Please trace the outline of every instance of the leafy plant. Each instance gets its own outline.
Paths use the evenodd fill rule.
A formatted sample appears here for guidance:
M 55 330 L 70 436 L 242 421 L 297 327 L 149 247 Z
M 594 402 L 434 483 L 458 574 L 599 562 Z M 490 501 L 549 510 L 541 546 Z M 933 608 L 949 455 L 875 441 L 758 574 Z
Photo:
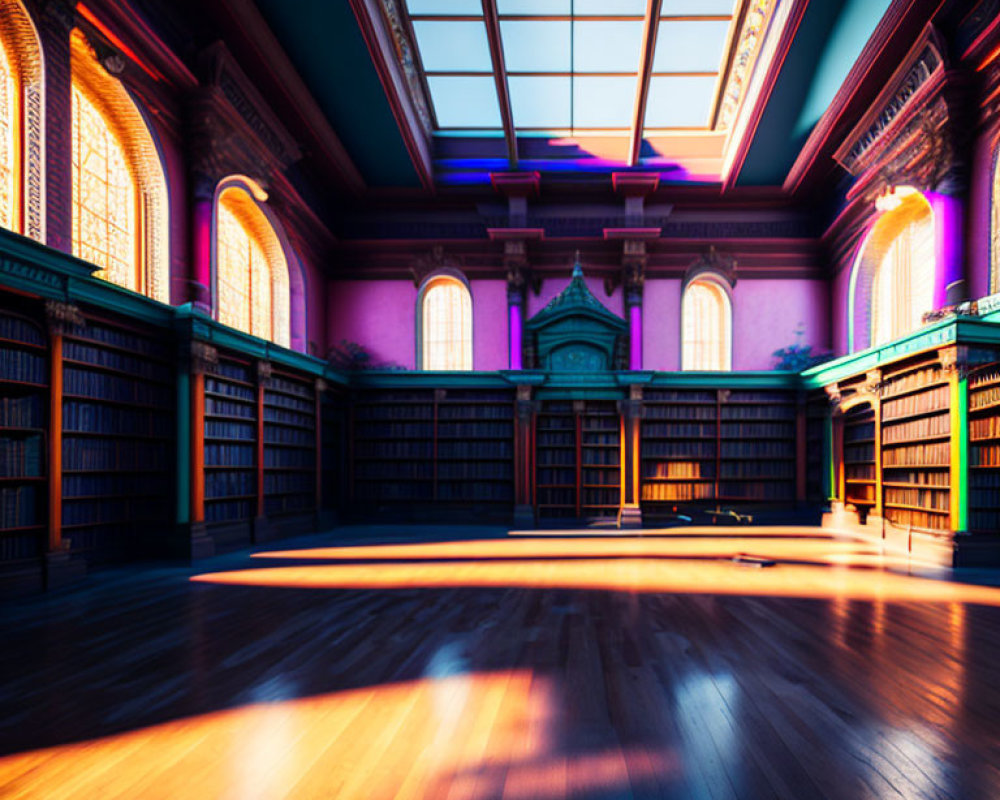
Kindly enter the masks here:
M 831 359 L 834 355 L 829 351 L 820 351 L 813 353 L 813 345 L 806 345 L 801 342 L 804 334 L 804 325 L 800 322 L 796 330 L 796 342 L 790 346 L 774 351 L 772 355 L 777 359 L 774 369 L 799 372 Z
M 327 353 L 327 359 L 333 368 L 344 371 L 379 370 L 401 370 L 406 369 L 392 362 L 377 362 L 373 360 L 370 353 L 359 343 L 341 339 L 340 344 L 330 347 Z

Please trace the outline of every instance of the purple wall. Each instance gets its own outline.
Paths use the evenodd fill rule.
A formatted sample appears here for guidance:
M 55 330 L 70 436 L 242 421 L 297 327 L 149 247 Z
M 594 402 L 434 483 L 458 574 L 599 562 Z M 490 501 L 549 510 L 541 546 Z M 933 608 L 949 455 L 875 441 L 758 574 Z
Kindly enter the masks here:
M 495 370 L 508 368 L 509 356 L 508 325 L 506 280 L 474 280 L 469 282 L 473 303 L 473 365 L 476 370 Z
M 979 138 L 974 148 L 966 228 L 967 279 L 970 298 L 975 299 L 990 294 L 990 246 L 991 202 L 994 156 L 999 144 L 1000 126 L 995 126 Z
M 659 279 L 645 281 L 643 300 L 643 368 L 649 370 L 672 371 L 680 369 L 680 327 L 681 279 Z
M 774 351 L 797 343 L 796 330 L 801 322 L 804 329 L 801 344 L 813 346 L 814 350 L 826 350 L 830 348 L 829 295 L 827 282 L 821 280 L 777 279 L 738 281 L 733 291 L 734 341 L 733 364 L 735 370 L 769 370 L 774 368 Z
M 335 346 L 344 340 L 358 343 L 365 347 L 374 363 L 388 362 L 410 369 L 415 369 L 415 307 L 417 290 L 410 281 L 331 281 L 329 285 L 329 300 L 327 312 L 328 330 L 328 345 Z
M 849 294 L 850 281 L 853 264 L 848 264 L 835 276 L 831 284 L 832 334 L 832 348 L 835 356 L 840 356 L 848 353 L 848 311 L 850 299 Z

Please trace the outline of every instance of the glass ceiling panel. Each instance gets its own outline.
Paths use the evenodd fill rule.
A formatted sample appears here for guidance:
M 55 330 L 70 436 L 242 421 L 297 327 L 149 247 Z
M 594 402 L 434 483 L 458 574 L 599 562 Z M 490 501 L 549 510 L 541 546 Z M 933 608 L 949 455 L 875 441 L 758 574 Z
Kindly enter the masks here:
M 645 128 L 704 127 L 708 125 L 713 102 L 716 77 L 690 76 L 654 76 L 650 80 L 645 122 Z
M 483 12 L 481 0 L 407 0 L 407 6 L 411 15 L 424 14 L 437 14 L 471 16 L 481 16 Z
M 637 75 L 606 77 L 608 76 L 576 77 L 573 83 L 573 122 L 575 128 L 621 128 L 626 129 L 631 128 L 637 79 Z
M 608 15 L 612 16 L 623 15 L 632 15 L 644 17 L 646 9 L 646 0 L 575 0 L 573 10 L 577 16 L 600 15 Z
M 638 70 L 644 24 L 640 21 L 579 21 L 574 24 L 573 55 L 573 65 L 576 72 L 634 72 Z
M 438 124 L 441 128 L 502 128 L 502 123 L 493 75 L 483 76 L 436 76 L 432 75 L 427 78 Z
M 513 120 L 515 128 L 534 128 L 567 129 L 571 126 L 571 79 L 567 77 L 509 76 L 509 86 Z
M 718 72 L 722 67 L 722 57 L 728 31 L 731 23 L 727 21 L 677 21 L 665 20 L 660 22 L 658 32 L 652 68 L 653 72 Z
M 571 0 L 498 0 L 498 14 L 503 15 L 507 14 L 528 15 L 569 15 L 572 10 Z
M 414 20 L 413 25 L 424 69 L 429 72 L 452 71 L 492 72 L 492 64 L 484 21 L 434 21 Z
M 567 21 L 536 21 L 500 20 L 500 27 L 504 50 L 505 65 L 508 72 L 569 72 L 571 68 L 571 23 Z
M 735 13 L 737 0 L 662 0 L 661 11 L 661 17 L 677 15 L 731 15 Z

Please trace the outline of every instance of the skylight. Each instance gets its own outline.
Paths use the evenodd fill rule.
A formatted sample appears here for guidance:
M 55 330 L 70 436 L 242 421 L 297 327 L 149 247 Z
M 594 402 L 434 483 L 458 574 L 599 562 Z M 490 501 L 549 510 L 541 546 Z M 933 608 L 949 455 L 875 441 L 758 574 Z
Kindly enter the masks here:
M 661 0 L 650 70 L 641 75 L 643 46 L 647 38 L 647 0 L 496 0 L 487 17 L 482 0 L 406 0 L 418 63 L 430 101 L 435 131 L 444 134 L 503 135 L 506 123 L 519 136 L 628 135 L 636 124 L 637 95 L 646 87 L 645 117 L 638 126 L 643 134 L 712 129 L 743 0 Z

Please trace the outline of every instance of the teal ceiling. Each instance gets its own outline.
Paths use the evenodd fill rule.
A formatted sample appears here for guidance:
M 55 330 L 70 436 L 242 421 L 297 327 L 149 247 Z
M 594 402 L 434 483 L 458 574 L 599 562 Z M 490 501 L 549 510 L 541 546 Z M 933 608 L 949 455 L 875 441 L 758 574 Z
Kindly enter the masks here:
M 257 0 L 257 5 L 368 184 L 372 186 L 417 187 L 420 183 L 350 4 L 346 0 Z
M 758 128 L 738 180 L 738 185 L 781 185 L 809 135 L 833 99 L 890 4 L 890 0 L 811 0 L 781 71 Z

